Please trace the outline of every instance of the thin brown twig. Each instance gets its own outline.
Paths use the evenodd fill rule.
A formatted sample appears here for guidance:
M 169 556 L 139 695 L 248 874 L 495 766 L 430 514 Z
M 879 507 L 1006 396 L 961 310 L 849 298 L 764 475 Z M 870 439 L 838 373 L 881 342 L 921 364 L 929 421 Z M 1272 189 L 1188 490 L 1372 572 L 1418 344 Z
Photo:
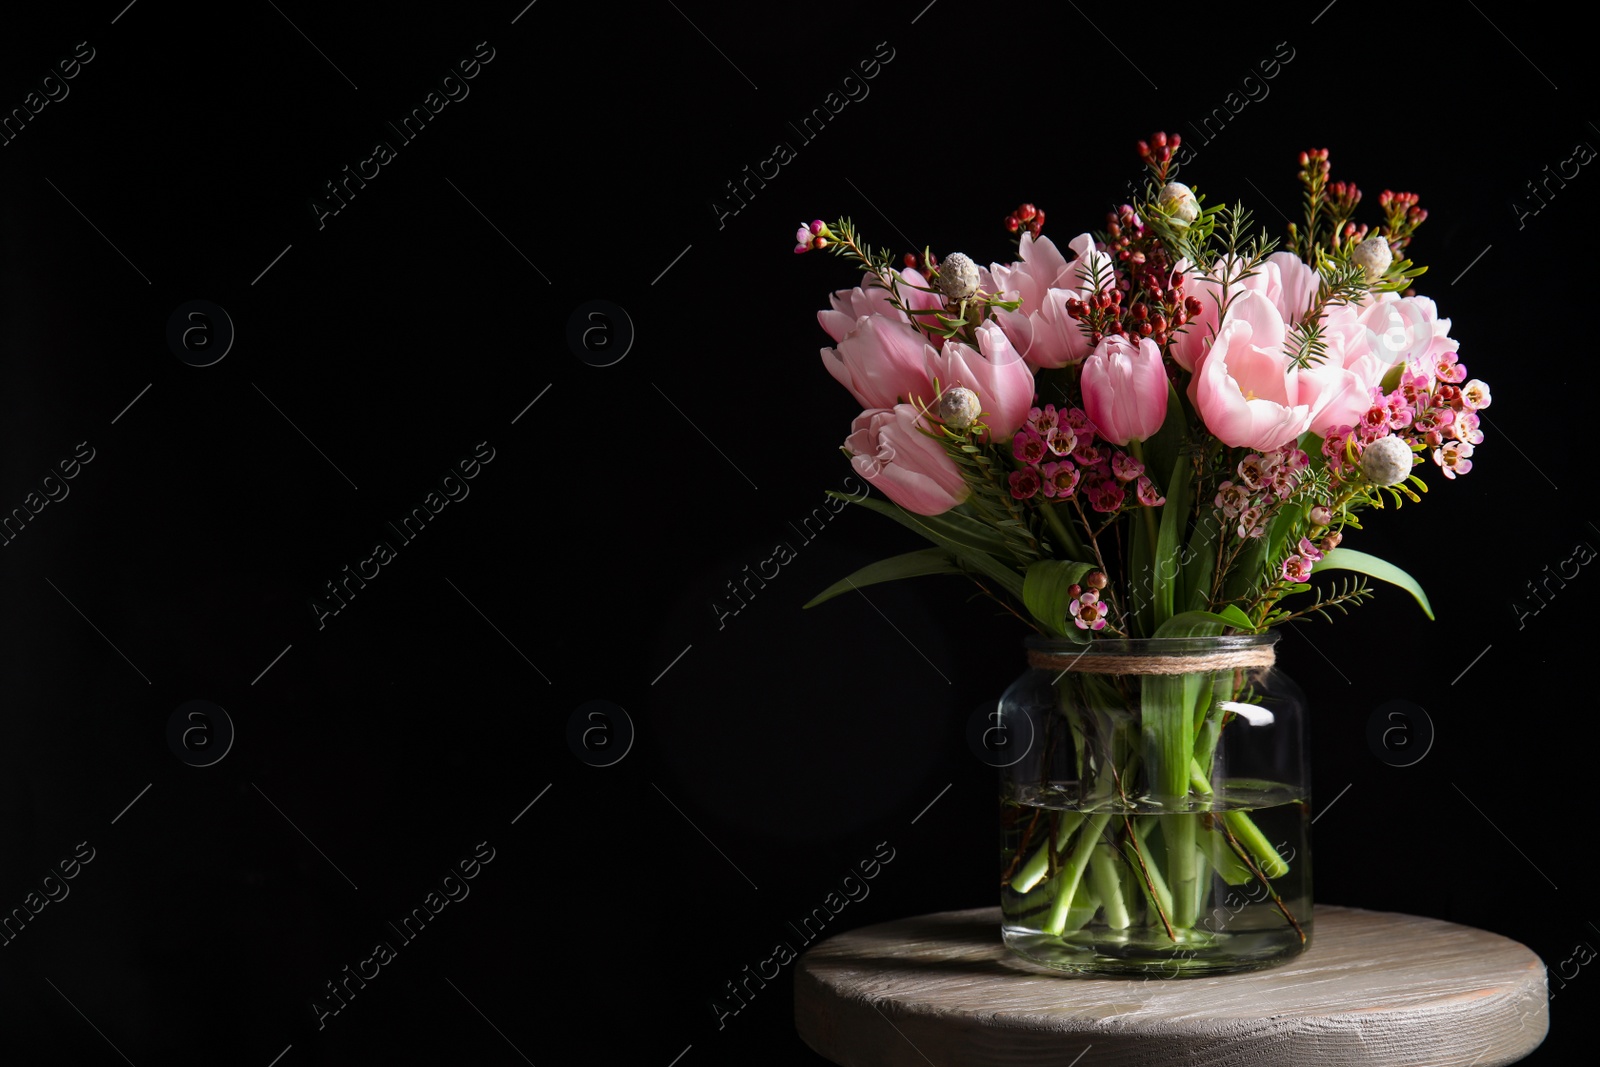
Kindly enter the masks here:
M 1127 813 L 1127 800 L 1120 776 L 1114 766 L 1110 768 L 1122 803 L 1125 831 L 1149 891 L 1151 902 L 1160 917 L 1170 939 L 1176 944 L 1178 939 L 1168 916 L 1161 906 L 1154 882 L 1147 867 L 1130 819 Z
M 1215 824 L 1223 833 L 1232 849 L 1271 896 L 1273 900 L 1286 919 L 1299 935 L 1302 945 L 1306 944 L 1307 938 L 1305 932 L 1283 902 L 1264 874 L 1252 860 L 1227 827 L 1224 819 L 1218 818 Z
M 1035 808 L 1032 816 L 1015 851 L 1013 858 L 1007 869 L 1003 873 L 1001 883 L 1003 887 L 1009 885 L 1011 880 L 1020 864 L 1028 846 L 1031 842 L 1034 831 L 1043 812 L 1044 808 Z

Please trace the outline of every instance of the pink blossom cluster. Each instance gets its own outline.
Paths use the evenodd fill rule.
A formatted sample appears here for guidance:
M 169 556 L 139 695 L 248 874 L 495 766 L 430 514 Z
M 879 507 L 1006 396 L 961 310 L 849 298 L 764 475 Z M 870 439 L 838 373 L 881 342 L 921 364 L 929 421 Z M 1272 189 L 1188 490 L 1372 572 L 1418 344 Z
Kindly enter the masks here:
M 1349 463 L 1352 455 L 1358 463 L 1363 449 L 1375 441 L 1395 434 L 1415 449 L 1431 449 L 1432 459 L 1450 480 L 1471 471 L 1474 448 L 1484 440 L 1478 413 L 1492 401 L 1489 385 L 1477 379 L 1467 380 L 1465 366 L 1459 362 L 1456 351 L 1450 347 L 1434 353 L 1425 361 L 1407 361 L 1396 387 L 1387 393 L 1377 386 L 1370 389 L 1367 408 L 1354 423 L 1330 427 L 1322 448 L 1330 470 L 1340 481 L 1352 478 L 1357 468 Z
M 1322 279 L 1313 267 L 1286 250 L 1250 266 L 1224 257 L 1204 273 L 1182 259 L 1170 268 L 1144 263 L 1141 286 L 1154 285 L 1149 273 L 1168 274 L 1161 291 L 1183 294 L 1193 313 L 1164 346 L 1145 333 L 1156 326 L 1120 300 L 1133 283 L 1119 272 L 1117 260 L 1085 233 L 1067 243 L 1071 259 L 1048 238 L 1024 230 L 1015 263 L 978 268 L 979 293 L 1017 308 L 999 307 L 961 338 L 940 336 L 929 313 L 949 307 L 926 275 L 910 267 L 894 272 L 900 306 L 877 280 L 835 293 L 818 320 L 836 343 L 821 350 L 823 365 L 864 407 L 845 445 L 858 470 L 895 502 L 920 514 L 938 514 L 967 498 L 959 469 L 938 441 L 913 442 L 905 433 L 938 434 L 941 428 L 927 416 L 943 391 L 961 386 L 977 394 L 983 415 L 974 432 L 989 443 L 1007 444 L 1020 464 L 1009 483 L 1016 499 L 1086 497 L 1097 511 L 1113 514 L 1126 505 L 1130 487 L 1138 503 L 1154 506 L 1160 497 L 1133 457 L 1114 450 L 1149 438 L 1163 426 L 1175 381 L 1209 433 L 1225 445 L 1265 457 L 1293 445 L 1308 432 L 1322 438 L 1336 478 L 1351 478 L 1348 455 L 1391 433 L 1427 450 L 1448 479 L 1470 471 L 1473 449 L 1482 439 L 1477 411 L 1490 403 L 1487 384 L 1466 380 L 1449 327 L 1430 298 L 1373 293 L 1347 304 L 1319 305 Z M 1035 372 L 1076 366 L 1082 409 L 1035 408 Z M 796 232 L 796 252 L 827 245 L 831 232 L 813 221 Z M 1249 531 L 1260 516 L 1243 503 L 1229 519 Z M 1076 440 L 1066 449 L 1053 448 L 1047 431 L 1064 426 Z
M 1012 438 L 1012 455 L 1022 466 L 1008 476 L 1012 498 L 1023 500 L 1042 494 L 1045 498 L 1070 499 L 1081 491 L 1095 511 L 1114 515 L 1124 507 L 1130 482 L 1138 504 L 1160 507 L 1165 501 L 1145 474 L 1143 464 L 1129 454 L 1112 447 L 1109 442 L 1097 445 L 1096 424 L 1084 410 L 1047 405 L 1030 409 L 1026 422 Z
M 1226 480 L 1219 484 L 1214 503 L 1239 538 L 1260 538 L 1265 531 L 1266 521 L 1278 506 L 1288 501 L 1297 487 L 1300 473 L 1309 466 L 1309 457 L 1297 447 L 1288 445 L 1265 453 L 1250 453 L 1239 462 L 1235 471 L 1238 481 Z

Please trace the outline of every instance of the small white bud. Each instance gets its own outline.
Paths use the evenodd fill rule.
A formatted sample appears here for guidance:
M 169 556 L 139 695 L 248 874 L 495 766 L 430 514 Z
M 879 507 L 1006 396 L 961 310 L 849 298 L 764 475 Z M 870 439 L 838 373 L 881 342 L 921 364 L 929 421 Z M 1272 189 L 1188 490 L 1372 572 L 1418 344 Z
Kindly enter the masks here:
M 981 415 L 981 403 L 976 393 L 966 388 L 958 387 L 944 391 L 938 402 L 937 413 L 941 421 L 950 429 L 960 431 L 968 429 Z
M 1379 439 L 1366 447 L 1361 454 L 1360 465 L 1363 474 L 1369 481 L 1382 486 L 1393 486 L 1405 480 L 1412 470 L 1414 458 L 1412 450 L 1402 438 L 1389 436 Z
M 977 293 L 980 283 L 979 266 L 969 257 L 960 253 L 952 253 L 939 262 L 938 267 L 937 288 L 948 298 L 955 301 L 967 300 Z
M 1184 228 L 1200 216 L 1200 206 L 1191 189 L 1183 183 L 1169 182 L 1161 189 L 1158 199 L 1161 206 L 1169 212 L 1173 223 Z
M 1370 235 L 1357 245 L 1351 253 L 1352 260 L 1364 269 L 1368 277 L 1374 279 L 1384 276 L 1393 261 L 1393 255 L 1386 239 L 1380 235 Z

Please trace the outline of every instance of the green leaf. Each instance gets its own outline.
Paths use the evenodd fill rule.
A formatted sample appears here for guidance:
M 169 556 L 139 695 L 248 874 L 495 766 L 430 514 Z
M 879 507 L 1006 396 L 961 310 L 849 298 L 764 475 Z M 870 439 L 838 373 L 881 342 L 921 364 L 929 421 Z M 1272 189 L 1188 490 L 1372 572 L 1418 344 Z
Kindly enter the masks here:
M 1199 518 L 1191 534 L 1185 557 L 1187 564 L 1182 570 L 1183 590 L 1176 606 L 1191 610 L 1202 610 L 1210 601 L 1212 581 L 1215 568 L 1219 541 L 1224 534 L 1215 512 L 1208 511 Z
M 1228 627 L 1241 628 L 1253 631 L 1254 627 L 1247 616 L 1235 605 L 1228 605 L 1219 613 L 1195 610 L 1182 612 L 1174 616 L 1156 630 L 1152 636 L 1158 638 L 1211 637 L 1221 635 Z
M 1156 486 L 1159 492 L 1171 498 L 1173 494 L 1170 481 L 1164 484 L 1158 481 L 1161 476 L 1172 470 L 1180 452 L 1186 428 L 1185 410 L 1173 383 L 1169 379 L 1166 413 L 1163 423 L 1153 435 L 1143 443 L 1142 448 L 1146 464 L 1146 474 Z
M 888 517 L 936 543 L 942 540 L 954 541 L 966 548 L 995 555 L 1003 553 L 1007 547 L 1000 534 L 984 523 L 956 509 L 934 516 L 919 515 L 908 511 L 888 501 L 869 496 L 856 496 L 837 490 L 828 490 L 827 495 L 846 500 Z
M 803 606 L 809 608 L 861 586 L 912 577 L 936 574 L 965 574 L 948 551 L 942 548 L 926 548 L 884 559 L 862 567 L 846 578 L 836 582 Z
M 1345 548 L 1335 548 L 1324 553 L 1323 558 L 1312 565 L 1313 572 L 1335 569 L 1351 570 L 1395 585 L 1411 593 L 1431 621 L 1435 618 L 1427 597 L 1417 581 L 1401 569 L 1383 560 L 1365 553 Z
M 1222 618 L 1228 621 L 1233 627 L 1249 632 L 1255 632 L 1255 626 L 1249 617 L 1236 605 L 1230 604 L 1223 607 L 1217 614 Z
M 1182 534 L 1189 508 L 1193 466 L 1188 456 L 1179 453 L 1176 457 L 1165 494 L 1166 502 L 1162 507 L 1154 563 L 1154 624 L 1157 629 L 1174 614 L 1175 588 L 1179 585 L 1178 541 Z
M 1040 560 L 1030 565 L 1023 580 L 1022 597 L 1024 604 L 1037 620 L 1052 634 L 1077 640 L 1082 640 L 1075 625 L 1068 626 L 1067 620 L 1071 597 L 1069 590 L 1094 568 L 1090 564 L 1056 560 Z
M 1134 634 L 1140 636 L 1151 633 L 1155 626 L 1153 621 L 1155 589 L 1154 563 L 1151 557 L 1154 550 L 1153 539 L 1145 524 L 1147 515 L 1131 513 L 1126 517 L 1129 524 L 1128 537 L 1129 547 L 1128 596 L 1127 609 L 1131 617 Z M 1134 512 L 1142 511 L 1143 507 L 1137 507 Z
M 1279 560 L 1286 554 L 1285 550 L 1290 537 L 1298 530 L 1300 522 L 1304 519 L 1309 505 L 1291 502 L 1282 505 L 1275 514 L 1266 536 L 1270 541 L 1267 559 L 1273 561 Z
M 889 502 L 870 498 L 859 498 L 830 489 L 830 495 L 835 495 L 888 517 L 923 536 L 962 562 L 989 578 L 1020 601 L 1022 597 L 1022 578 L 1014 568 L 998 561 L 993 553 L 1005 553 L 1005 543 L 994 531 L 976 520 L 954 511 L 932 516 L 914 514 Z
M 1264 530 L 1261 537 L 1248 539 L 1246 544 L 1235 559 L 1224 583 L 1224 598 L 1229 601 L 1239 600 L 1247 596 L 1254 596 L 1259 587 L 1266 564 L 1269 545 L 1269 530 Z

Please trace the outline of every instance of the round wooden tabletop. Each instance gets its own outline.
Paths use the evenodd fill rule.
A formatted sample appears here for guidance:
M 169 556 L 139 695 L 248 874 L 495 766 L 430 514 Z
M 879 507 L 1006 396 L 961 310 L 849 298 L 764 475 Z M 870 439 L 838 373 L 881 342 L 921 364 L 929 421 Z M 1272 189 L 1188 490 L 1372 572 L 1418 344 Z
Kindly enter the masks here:
M 1430 918 L 1317 905 L 1313 942 L 1303 955 L 1273 969 L 1210 978 L 1094 978 L 1054 972 L 1009 954 L 1000 940 L 998 907 L 939 913 L 852 930 L 811 947 L 796 965 L 796 1027 L 810 1048 L 842 1067 L 1296 1067 L 1490 1067 L 1517 1062 L 1540 1044 L 1549 1028 L 1545 966 L 1533 952 L 1513 939 Z

